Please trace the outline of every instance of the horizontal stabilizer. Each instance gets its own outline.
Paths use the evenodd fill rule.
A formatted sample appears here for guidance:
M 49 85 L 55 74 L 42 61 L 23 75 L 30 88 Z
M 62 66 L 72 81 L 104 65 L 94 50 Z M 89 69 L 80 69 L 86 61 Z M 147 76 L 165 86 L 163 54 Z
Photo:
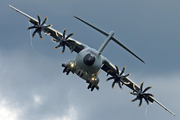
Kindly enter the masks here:
M 134 56 L 138 59 L 144 63 L 145 63 L 142 59 L 135 54 L 121 43 L 115 38 L 112 36 L 111 39 L 112 40 L 116 43 L 122 47 Z M 108 35 L 110 34 L 100 29 L 85 21 L 76 16 L 74 16 L 75 18 L 81 21 L 91 27 L 98 31 L 106 36 L 110 36 Z

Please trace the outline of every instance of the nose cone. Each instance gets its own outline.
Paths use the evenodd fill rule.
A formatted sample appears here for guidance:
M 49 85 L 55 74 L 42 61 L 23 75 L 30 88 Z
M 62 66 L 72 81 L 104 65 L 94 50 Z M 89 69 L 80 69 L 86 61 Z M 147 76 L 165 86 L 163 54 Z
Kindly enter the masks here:
M 88 66 L 92 66 L 93 65 L 95 61 L 95 57 L 91 56 L 91 54 L 88 54 L 84 57 L 83 62 Z

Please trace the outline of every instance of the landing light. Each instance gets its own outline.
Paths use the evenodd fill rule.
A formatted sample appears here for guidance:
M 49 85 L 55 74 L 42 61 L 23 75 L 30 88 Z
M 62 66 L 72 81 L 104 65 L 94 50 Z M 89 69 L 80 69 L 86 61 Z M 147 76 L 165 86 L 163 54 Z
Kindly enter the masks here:
M 71 65 L 72 69 L 75 65 L 75 63 L 72 63 Z
M 92 77 L 92 81 L 96 80 L 95 79 L 95 77 Z

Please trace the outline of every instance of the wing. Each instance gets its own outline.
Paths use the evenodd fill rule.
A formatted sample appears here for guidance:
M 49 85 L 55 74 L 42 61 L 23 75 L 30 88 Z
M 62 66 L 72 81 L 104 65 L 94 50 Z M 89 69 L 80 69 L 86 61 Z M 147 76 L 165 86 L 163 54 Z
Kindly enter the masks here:
M 71 38 L 67 39 L 70 41 L 67 46 L 68 47 L 70 48 L 68 49 L 75 51 L 77 53 L 78 53 L 85 48 L 88 47 L 88 46 L 75 40 Z M 53 37 L 53 38 L 58 39 L 57 35 L 56 37 L 56 32 L 58 32 L 58 35 L 61 37 L 64 35 L 60 32 L 59 32 L 56 30 L 50 27 L 46 27 L 48 28 L 44 28 L 43 31 L 44 33 Z M 8 5 L 9 7 L 15 10 L 20 13 L 29 18 L 29 20 L 32 24 L 36 25 L 38 24 L 38 20 L 37 20 L 34 18 L 21 11 L 14 7 L 10 5 Z
M 116 71 L 116 67 L 108 60 L 106 59 L 108 58 L 104 58 L 103 64 L 101 69 L 104 70 L 104 71 L 112 76 L 115 76 Z M 133 85 L 139 90 L 141 88 L 132 81 L 128 78 L 125 78 L 124 81 L 130 84 L 125 84 L 126 86 L 133 90 L 134 90 Z M 150 96 L 149 98 L 148 96 L 148 100 L 153 103 L 154 101 L 170 113 L 174 116 L 176 115 L 167 108 L 159 102 L 153 97 Z M 112 71 L 113 72 L 108 72 L 108 71 Z

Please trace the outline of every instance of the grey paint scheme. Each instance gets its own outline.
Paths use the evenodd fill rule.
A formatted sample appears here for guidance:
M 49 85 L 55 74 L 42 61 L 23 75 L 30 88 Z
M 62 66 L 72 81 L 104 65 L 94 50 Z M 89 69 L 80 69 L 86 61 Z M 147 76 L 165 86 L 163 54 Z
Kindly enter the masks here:
M 78 74 L 79 70 L 78 69 L 87 71 L 90 72 L 86 75 L 83 75 L 81 78 L 88 80 L 92 77 L 95 76 L 95 80 L 96 78 L 98 82 L 99 80 L 98 75 L 101 69 L 106 72 L 110 70 L 114 72 L 109 73 L 111 74 L 109 75 L 114 76 L 116 71 L 116 69 L 114 65 L 106 58 L 99 54 L 93 66 L 88 67 L 81 63 L 82 59 L 82 57 L 91 51 L 92 51 L 97 54 L 100 53 L 96 50 L 91 48 L 86 45 L 75 40 L 71 38 L 68 39 L 71 41 L 68 46 L 71 46 L 72 50 L 78 53 L 76 60 L 71 60 L 65 65 L 72 69 L 73 72 L 77 74 Z M 10 5 L 7 5 L 11 8 L 22 14 L 30 19 L 32 24 L 37 24 L 38 20 L 28 15 L 14 7 Z M 43 28 L 43 32 L 46 34 L 50 33 L 50 37 L 51 36 L 56 39 L 57 39 L 56 32 L 57 30 L 54 29 L 49 27 L 50 28 L 44 29 Z M 148 99 L 150 102 L 154 102 L 154 101 L 161 106 L 170 113 L 175 116 L 175 114 L 168 109 L 159 102 L 153 97 L 149 96 Z M 111 36 L 112 40 L 128 51 L 136 57 L 143 62 L 145 62 L 142 60 L 128 49 L 113 37 L 112 38 L 113 34 L 111 34 Z M 125 80 L 123 81 L 128 82 L 131 84 L 126 84 L 126 86 L 133 90 L 133 85 L 134 85 L 139 89 L 141 88 L 128 78 L 123 79 Z M 78 19 L 95 29 L 103 34 L 107 36 L 109 36 L 109 34 L 88 23 L 76 17 Z M 69 66 L 74 62 L 76 67 L 72 68 Z M 57 33 L 61 36 L 62 36 L 62 33 L 60 32 Z M 104 49 L 103 45 L 102 48 L 100 51 Z M 93 71 L 89 71 L 90 68 Z M 104 44 L 106 44 L 107 42 Z M 96 84 L 95 82 L 94 84 Z

